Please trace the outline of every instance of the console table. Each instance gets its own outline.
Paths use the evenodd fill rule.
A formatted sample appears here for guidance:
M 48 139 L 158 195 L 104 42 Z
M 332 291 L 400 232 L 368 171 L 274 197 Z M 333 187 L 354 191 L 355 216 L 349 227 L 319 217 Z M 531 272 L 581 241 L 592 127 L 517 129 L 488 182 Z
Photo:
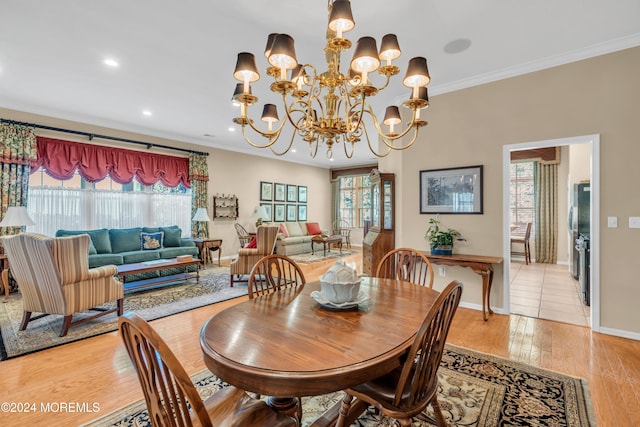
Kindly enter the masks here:
M 433 255 L 428 252 L 424 251 L 422 253 L 430 260 L 432 264 L 441 265 L 464 267 L 472 269 L 474 273 L 479 274 L 482 278 L 482 303 L 483 319 L 487 322 L 489 314 L 493 314 L 493 310 L 490 307 L 490 295 L 494 273 L 493 268 L 493 264 L 501 264 L 504 258 L 498 257 L 462 254 L 442 255 Z

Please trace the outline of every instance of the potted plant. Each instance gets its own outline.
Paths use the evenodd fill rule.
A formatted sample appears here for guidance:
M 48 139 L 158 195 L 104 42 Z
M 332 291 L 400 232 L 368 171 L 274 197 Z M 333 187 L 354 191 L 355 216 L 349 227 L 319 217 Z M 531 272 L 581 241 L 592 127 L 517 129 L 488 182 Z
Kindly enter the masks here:
M 454 240 L 463 241 L 466 240 L 461 237 L 461 233 L 456 230 L 450 229 L 445 230 L 441 228 L 439 219 L 437 217 L 429 220 L 429 227 L 425 234 L 425 239 L 429 242 L 431 255 L 452 255 Z

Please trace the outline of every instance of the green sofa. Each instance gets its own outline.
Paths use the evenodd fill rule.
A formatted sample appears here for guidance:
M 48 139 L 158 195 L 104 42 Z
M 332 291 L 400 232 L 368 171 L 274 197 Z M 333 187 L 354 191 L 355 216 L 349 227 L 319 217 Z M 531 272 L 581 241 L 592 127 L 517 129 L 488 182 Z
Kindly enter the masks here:
M 56 231 L 56 237 L 84 234 L 88 234 L 91 239 L 88 256 L 90 268 L 106 265 L 118 265 L 129 264 L 160 259 L 174 258 L 180 255 L 187 255 L 198 256 L 198 250 L 191 238 L 181 238 L 182 231 L 177 225 L 168 227 L 140 227 L 125 229 L 70 230 L 60 230 Z M 157 233 L 163 232 L 162 244 L 155 250 L 142 249 L 141 233 Z M 174 274 L 176 269 L 168 269 L 159 271 L 135 275 L 126 276 L 126 282 Z

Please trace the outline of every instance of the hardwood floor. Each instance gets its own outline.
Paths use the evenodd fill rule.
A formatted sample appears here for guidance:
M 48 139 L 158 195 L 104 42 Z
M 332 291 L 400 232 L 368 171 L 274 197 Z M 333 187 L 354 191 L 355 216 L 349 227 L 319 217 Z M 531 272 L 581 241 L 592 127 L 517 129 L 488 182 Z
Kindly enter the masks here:
M 640 342 L 594 333 L 585 327 L 515 315 L 508 316 L 495 314 L 485 323 L 479 311 L 460 308 L 457 313 L 448 339 L 450 343 L 544 368 L 587 379 L 599 426 L 628 426 L 640 424 Z M 0 426 L 70 426 L 84 423 L 142 398 L 139 383 L 118 335 L 114 332 L 32 354 L 0 362 L 0 402 L 15 402 L 18 410 L 22 404 L 35 404 L 35 411 L 19 413 L 0 412 Z M 189 373 L 204 369 L 198 338 L 201 326 L 213 314 L 244 299 L 236 299 L 150 322 L 168 343 Z M 300 264 L 308 281 L 317 279 L 335 260 L 330 260 L 312 264 Z M 60 409 L 63 404 L 79 405 L 86 404 L 92 409 L 94 402 L 98 406 L 96 411 L 88 412 L 80 406 L 73 411 Z M 361 254 L 347 256 L 348 261 L 360 266 Z M 41 404 L 50 406 L 48 412 L 42 409 Z

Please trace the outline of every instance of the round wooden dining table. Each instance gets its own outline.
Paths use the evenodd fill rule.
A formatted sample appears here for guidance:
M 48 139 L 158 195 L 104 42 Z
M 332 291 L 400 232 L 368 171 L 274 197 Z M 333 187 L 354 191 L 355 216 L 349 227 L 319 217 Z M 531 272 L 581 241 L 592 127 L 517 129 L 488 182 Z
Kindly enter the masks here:
M 206 322 L 201 331 L 200 340 L 204 361 L 209 370 L 223 380 L 241 389 L 283 400 L 294 397 L 321 395 L 354 386 L 382 375 L 401 365 L 403 356 L 411 345 L 421 323 L 440 293 L 412 283 L 395 280 L 363 277 L 360 290 L 370 296 L 368 301 L 348 310 L 327 309 L 314 300 L 310 293 L 320 290 L 320 282 L 311 282 L 297 290 L 284 290 L 242 302 L 215 315 Z

